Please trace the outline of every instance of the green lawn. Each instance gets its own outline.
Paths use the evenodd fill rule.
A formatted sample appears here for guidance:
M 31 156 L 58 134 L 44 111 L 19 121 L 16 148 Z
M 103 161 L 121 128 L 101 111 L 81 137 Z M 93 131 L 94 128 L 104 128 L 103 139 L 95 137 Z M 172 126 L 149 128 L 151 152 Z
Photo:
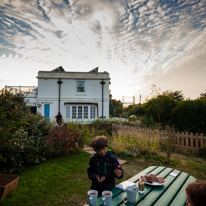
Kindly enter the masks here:
M 90 156 L 90 154 L 83 151 L 76 154 L 72 153 L 66 156 L 53 158 L 42 164 L 30 166 L 22 174 L 14 174 L 20 176 L 19 182 L 16 190 L 11 192 L 0 204 L 0 206 L 36 206 L 38 205 L 45 206 L 49 205 L 54 206 L 58 205 L 67 206 L 78 206 L 86 204 L 87 198 L 87 192 L 90 188 L 91 182 L 88 178 L 87 173 L 87 168 Z M 174 154 L 173 154 L 171 159 L 180 161 L 177 165 L 166 165 L 166 167 L 170 167 L 182 171 L 186 172 L 194 176 L 199 181 L 206 181 L 206 161 L 198 158 Z M 160 163 L 156 162 L 146 161 L 142 158 L 127 157 L 123 158 L 120 158 L 128 161 L 122 165 L 124 172 L 124 179 L 115 181 L 118 183 L 128 179 L 142 170 L 151 165 L 157 165 Z
M 87 170 L 90 154 L 85 152 L 82 152 L 77 154 L 70 154 L 66 156 L 62 157 L 58 157 L 51 159 L 46 162 L 39 165 L 35 165 L 28 168 L 21 174 L 14 174 L 19 176 L 19 182 L 16 190 L 10 193 L 4 200 L 0 202 L 0 206 L 29 206 L 40 205 L 44 206 L 49 205 L 82 205 L 86 203 L 87 196 L 86 191 L 88 190 L 91 183 L 87 176 Z

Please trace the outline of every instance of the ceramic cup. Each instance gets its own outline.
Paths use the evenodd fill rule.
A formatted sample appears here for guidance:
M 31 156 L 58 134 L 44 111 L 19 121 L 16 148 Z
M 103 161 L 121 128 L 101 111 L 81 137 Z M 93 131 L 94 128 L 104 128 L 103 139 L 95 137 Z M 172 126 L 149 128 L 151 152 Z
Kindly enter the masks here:
M 89 206 L 96 206 L 97 199 L 98 193 L 98 191 L 94 190 L 89 190 L 87 194 L 88 194 L 88 196 Z
M 126 188 L 127 194 L 127 201 L 131 203 L 137 202 L 136 201 L 137 189 L 133 186 L 129 186 Z
M 112 200 L 112 192 L 110 191 L 106 191 L 106 190 L 102 192 L 102 204 L 105 206 L 111 206 Z

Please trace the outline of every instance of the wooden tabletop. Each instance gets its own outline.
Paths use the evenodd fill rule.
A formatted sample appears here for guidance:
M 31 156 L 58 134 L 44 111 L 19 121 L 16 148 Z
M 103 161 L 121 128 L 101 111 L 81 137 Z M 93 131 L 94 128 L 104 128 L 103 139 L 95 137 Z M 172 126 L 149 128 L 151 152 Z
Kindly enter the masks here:
M 165 179 L 164 185 L 160 186 L 153 186 L 145 184 L 144 190 L 144 194 L 137 192 L 136 203 L 129 203 L 125 204 L 121 199 L 117 198 L 120 197 L 125 200 L 127 200 L 127 192 L 116 188 L 112 190 L 113 196 L 112 202 L 112 206 L 118 206 L 116 205 L 127 206 L 131 206 L 135 205 L 144 206 L 148 206 L 152 205 L 159 206 L 164 206 L 168 205 L 177 206 L 184 206 L 186 201 L 186 196 L 185 189 L 190 182 L 196 182 L 196 179 L 188 174 L 187 173 L 172 169 L 173 168 L 168 168 L 160 166 L 150 166 L 144 170 L 127 180 L 135 183 L 138 188 L 138 180 L 141 175 L 150 174 L 154 174 Z M 102 196 L 97 201 L 97 206 L 102 206 Z M 178 175 L 175 177 L 170 175 L 172 172 Z

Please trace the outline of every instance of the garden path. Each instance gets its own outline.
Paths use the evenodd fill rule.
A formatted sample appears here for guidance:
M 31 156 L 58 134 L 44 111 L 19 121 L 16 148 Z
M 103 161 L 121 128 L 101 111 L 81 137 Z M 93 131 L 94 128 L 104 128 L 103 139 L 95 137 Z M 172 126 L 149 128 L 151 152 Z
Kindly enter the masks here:
M 94 149 L 86 145 L 84 145 L 84 151 L 85 151 L 91 154 L 92 155 L 96 152 L 93 150 Z M 118 159 L 119 163 L 122 164 L 126 162 L 125 160 Z

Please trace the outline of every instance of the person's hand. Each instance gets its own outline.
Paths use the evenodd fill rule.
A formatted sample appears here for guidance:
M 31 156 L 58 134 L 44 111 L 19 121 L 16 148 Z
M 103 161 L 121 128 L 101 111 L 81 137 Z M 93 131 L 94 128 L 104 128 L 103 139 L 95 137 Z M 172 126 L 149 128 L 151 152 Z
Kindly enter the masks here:
M 101 183 L 106 179 L 106 178 L 107 177 L 103 176 L 100 178 L 98 175 L 97 180 L 100 184 Z
M 118 169 L 114 169 L 116 170 L 114 171 L 117 177 L 120 177 L 122 175 L 122 171 Z

